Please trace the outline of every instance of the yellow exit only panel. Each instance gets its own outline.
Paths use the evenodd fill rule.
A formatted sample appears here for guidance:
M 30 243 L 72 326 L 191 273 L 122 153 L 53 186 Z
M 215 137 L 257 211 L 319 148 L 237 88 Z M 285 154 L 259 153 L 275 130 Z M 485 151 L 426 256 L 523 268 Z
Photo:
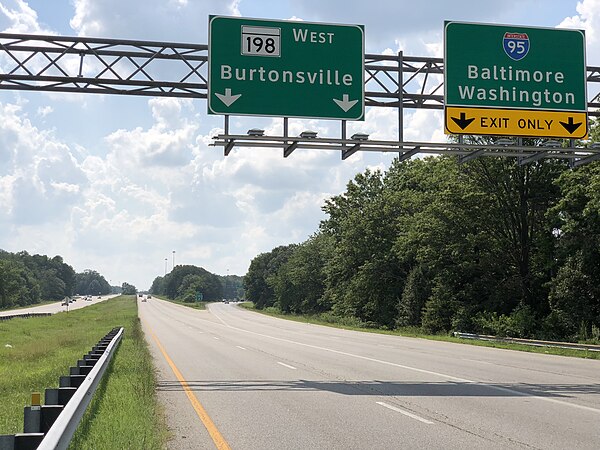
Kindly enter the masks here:
M 553 111 L 509 109 L 453 107 L 448 106 L 445 110 L 445 134 L 497 135 L 550 138 L 564 138 L 583 139 L 587 137 L 588 131 L 587 113 L 583 112 Z

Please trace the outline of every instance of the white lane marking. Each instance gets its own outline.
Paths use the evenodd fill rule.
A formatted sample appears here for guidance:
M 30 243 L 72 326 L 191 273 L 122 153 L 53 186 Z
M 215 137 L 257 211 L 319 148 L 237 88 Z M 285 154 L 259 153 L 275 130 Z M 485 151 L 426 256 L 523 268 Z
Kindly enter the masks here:
M 238 328 L 227 324 L 220 319 L 226 327 L 239 331 L 279 341 L 284 342 L 346 356 L 390 366 L 441 377 L 450 380 L 479 386 L 512 394 L 517 396 L 533 398 L 564 406 L 572 407 L 583 410 L 600 414 L 600 409 L 563 401 L 552 398 L 522 392 L 508 388 L 497 386 L 483 382 L 479 382 L 452 376 L 446 374 L 408 366 L 355 354 L 313 345 L 276 337 Z
M 235 346 L 238 348 L 242 350 L 246 350 L 247 349 L 241 346 Z
M 503 387 L 490 385 L 479 383 L 475 383 L 475 384 L 508 393 L 523 397 L 532 397 L 541 400 L 553 403 L 560 405 L 573 407 L 579 409 L 591 412 L 600 413 L 600 409 L 563 401 L 548 397 L 546 397 L 530 394 Z
M 296 370 L 296 367 L 294 367 L 290 365 L 286 364 L 282 362 L 276 362 L 279 364 L 287 368 L 294 370 Z
M 230 326 L 225 322 L 225 321 L 215 314 L 214 313 L 213 311 L 209 311 L 220 321 L 221 321 L 222 324 L 228 327 Z
M 384 407 L 414 419 L 426 424 L 432 424 L 435 422 L 430 421 L 419 416 L 391 405 L 388 404 L 384 402 L 375 402 L 378 404 Z
M 475 383 L 475 382 L 467 379 L 456 377 L 441 373 L 417 368 L 369 357 L 363 356 L 341 351 L 319 346 L 303 343 L 283 338 L 280 338 L 235 327 L 227 324 L 220 319 L 223 323 L 228 328 L 247 333 L 275 340 L 324 351 L 369 361 L 391 366 L 396 367 L 445 378 L 458 382 L 469 383 Z
M 213 339 L 218 340 L 219 340 L 219 338 L 215 336 L 213 336 Z

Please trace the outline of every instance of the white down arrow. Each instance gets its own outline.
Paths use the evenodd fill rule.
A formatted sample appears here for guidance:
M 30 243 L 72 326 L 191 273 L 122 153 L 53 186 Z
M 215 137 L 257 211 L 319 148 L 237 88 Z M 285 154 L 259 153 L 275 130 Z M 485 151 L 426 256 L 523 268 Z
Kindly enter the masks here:
M 358 101 L 359 100 L 349 100 L 349 95 L 347 94 L 343 94 L 343 96 L 342 100 L 337 99 L 333 99 L 334 102 L 345 112 L 346 112 L 352 108 Z
M 236 101 L 242 94 L 231 95 L 231 90 L 230 88 L 226 88 L 225 90 L 225 94 L 223 94 L 215 93 L 216 96 L 228 107 Z

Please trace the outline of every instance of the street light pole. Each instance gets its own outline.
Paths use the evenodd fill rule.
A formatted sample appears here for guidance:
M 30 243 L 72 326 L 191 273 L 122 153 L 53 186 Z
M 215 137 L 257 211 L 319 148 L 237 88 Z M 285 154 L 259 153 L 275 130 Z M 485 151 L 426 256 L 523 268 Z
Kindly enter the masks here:
M 165 260 L 165 275 L 166 277 L 167 269 L 167 263 L 168 259 L 166 257 Z
M 175 250 L 173 250 L 172 253 L 172 258 L 173 270 L 175 266 Z

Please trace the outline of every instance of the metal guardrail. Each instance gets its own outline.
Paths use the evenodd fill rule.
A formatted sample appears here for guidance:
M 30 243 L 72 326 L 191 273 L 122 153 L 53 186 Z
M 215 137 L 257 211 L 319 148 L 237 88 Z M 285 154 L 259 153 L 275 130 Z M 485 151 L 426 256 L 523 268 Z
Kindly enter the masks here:
M 61 449 L 67 449 L 72 437 L 75 432 L 112 357 L 125 330 L 121 327 L 112 330 L 101 340 L 81 360 L 77 361 L 77 366 L 70 368 L 70 375 L 60 377 L 58 389 L 45 389 L 45 404 L 28 406 L 24 410 L 24 433 L 12 435 L 0 435 L 0 450 L 23 450 L 36 449 L 40 450 Z
M 497 342 L 512 343 L 542 347 L 549 347 L 570 349 L 595 351 L 600 352 L 600 345 L 584 344 L 564 342 L 522 339 L 520 338 L 502 337 L 489 335 L 482 335 L 470 333 L 453 332 L 454 336 L 463 339 L 480 340 Z
M 3 316 L 0 316 L 0 321 L 4 321 L 9 320 L 15 318 L 25 318 L 52 316 L 52 313 L 23 313 L 21 314 L 15 314 Z

